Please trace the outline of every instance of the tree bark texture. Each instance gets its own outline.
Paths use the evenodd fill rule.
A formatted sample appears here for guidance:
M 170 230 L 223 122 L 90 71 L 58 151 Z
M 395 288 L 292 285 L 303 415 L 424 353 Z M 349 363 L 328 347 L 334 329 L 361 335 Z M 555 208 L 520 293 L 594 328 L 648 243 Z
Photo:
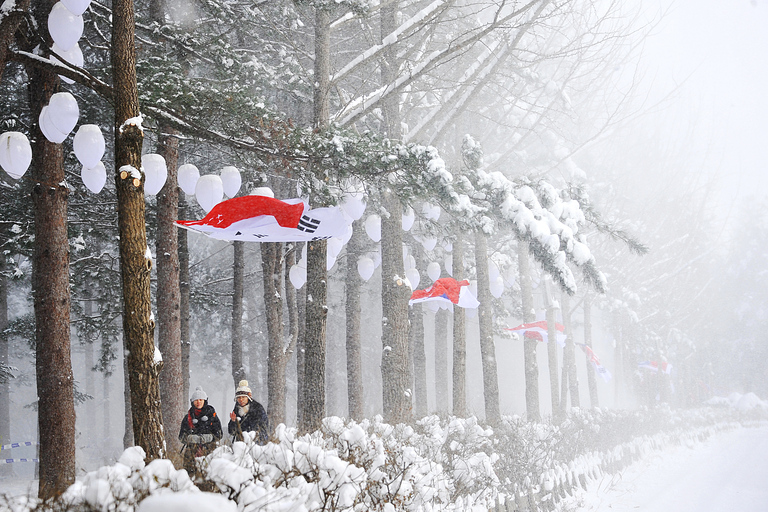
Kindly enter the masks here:
M 159 375 L 159 382 L 163 423 L 169 427 L 180 421 L 187 409 L 183 385 L 181 335 L 179 254 L 178 245 L 178 228 L 174 223 L 177 219 L 179 203 L 178 170 L 178 139 L 173 128 L 163 126 L 158 144 L 158 153 L 165 158 L 168 173 L 166 182 L 157 196 L 157 234 L 156 249 L 157 271 L 158 346 L 163 358 L 163 368 Z M 175 428 L 164 428 L 164 434 L 167 450 L 171 453 L 178 453 L 181 447 Z
M 9 367 L 9 339 L 8 335 L 5 331 L 8 325 L 8 280 L 5 270 L 6 265 L 4 255 L 0 257 L 0 366 Z M 10 435 L 10 407 L 11 401 L 9 380 L 0 377 L 0 444 L 6 444 L 11 442 Z M 4 467 L 0 467 L 0 476 L 6 476 L 12 473 L 12 466 L 6 463 Z
M 191 343 L 189 323 L 190 317 L 190 285 L 189 262 L 189 254 L 187 230 L 177 229 L 178 245 L 179 277 L 180 333 L 181 357 L 182 395 L 185 401 L 190 396 L 189 387 L 190 371 L 189 367 Z M 178 219 L 186 219 L 187 204 L 183 192 L 179 194 L 179 208 Z
M 123 314 L 123 326 L 130 386 L 132 419 L 135 443 L 144 449 L 148 462 L 165 454 L 158 381 L 159 365 L 154 362 L 153 323 L 151 319 L 150 286 L 151 260 L 146 258 L 147 246 L 143 174 L 140 180 L 134 171 L 141 168 L 141 154 L 143 135 L 138 119 L 139 111 L 137 84 L 133 2 L 129 0 L 113 0 L 111 57 L 115 105 L 115 158 L 119 240 L 124 309 Z
M 556 320 L 557 320 L 556 310 L 554 306 L 554 299 L 548 288 L 548 295 L 549 303 L 546 310 L 546 317 L 548 336 L 547 351 L 550 382 L 552 417 L 554 418 L 559 416 L 561 412 L 560 398 L 559 373 L 559 368 Z M 547 283 L 547 286 L 552 285 L 552 283 Z
M 299 430 L 303 432 L 311 432 L 319 429 L 325 414 L 325 376 L 327 301 L 327 242 L 322 240 L 307 242 L 306 320 L 303 382 L 301 389 L 303 393 L 302 414 Z
M 358 421 L 364 418 L 364 391 L 362 369 L 361 327 L 361 295 L 362 279 L 358 273 L 357 262 L 362 250 L 363 225 L 361 219 L 353 222 L 353 234 L 346 246 L 346 263 L 345 282 L 346 300 L 345 304 L 347 391 L 349 418 Z
M 463 307 L 453 306 L 453 415 L 462 418 L 468 416 L 466 394 L 466 330 L 465 311 Z M 456 237 L 453 242 L 452 259 L 453 276 L 458 282 L 464 279 L 464 241 L 462 233 L 457 233 Z
M 246 378 L 245 368 L 243 358 L 243 324 L 244 302 L 243 298 L 244 290 L 244 268 L 245 264 L 244 249 L 244 242 L 236 240 L 233 244 L 233 283 L 232 316 L 231 353 L 232 375 L 235 388 L 240 381 Z
M 289 364 L 297 348 L 299 332 L 299 327 L 298 292 L 290 281 L 289 272 L 296 262 L 298 243 L 294 243 L 286 244 L 284 258 L 285 262 L 283 276 L 283 284 L 285 292 L 286 309 L 288 316 L 288 341 L 282 355 L 282 371 L 283 375 L 281 381 L 273 384 L 277 386 L 282 386 L 282 414 L 280 418 L 276 415 L 272 425 L 287 422 L 287 384 L 289 368 Z
M 536 356 L 537 340 L 524 337 L 524 368 L 526 388 L 525 394 L 526 400 L 526 413 L 529 421 L 540 421 L 540 416 L 538 381 L 538 366 Z M 535 320 L 535 312 L 533 304 L 529 249 L 526 242 L 518 241 L 518 266 L 520 277 L 523 317 L 524 324 Z
M 493 424 L 499 421 L 500 417 L 498 374 L 492 323 L 493 313 L 493 298 L 490 291 L 487 240 L 485 234 L 479 231 L 475 234 L 475 255 L 477 278 L 478 300 L 480 304 L 478 308 L 478 315 L 483 381 L 485 411 L 486 421 Z
M 585 353 L 587 372 L 587 380 L 591 407 L 595 408 L 599 407 L 599 401 L 597 389 L 595 371 L 592 363 L 589 354 Z M 591 311 L 592 297 L 588 292 L 584 298 L 583 305 L 584 331 L 584 341 L 586 346 L 592 349 L 592 330 Z
M 439 308 L 434 315 L 434 324 L 435 380 L 435 411 L 439 413 L 448 412 L 449 396 L 448 363 L 448 341 L 449 335 L 448 326 L 449 314 L 447 309 Z
M 283 243 L 260 243 L 262 267 L 263 290 L 268 337 L 268 359 L 267 363 L 268 401 L 268 414 L 272 425 L 276 425 L 285 421 L 285 411 L 286 403 L 285 390 L 286 358 L 283 322 L 283 295 L 282 290 L 283 280 Z
M 426 355 L 424 341 L 424 315 L 422 303 L 418 303 L 411 306 L 409 314 L 410 327 L 409 334 L 411 349 L 412 370 L 414 391 L 414 415 L 415 419 L 421 419 L 429 413 L 428 406 L 428 392 L 426 370 Z

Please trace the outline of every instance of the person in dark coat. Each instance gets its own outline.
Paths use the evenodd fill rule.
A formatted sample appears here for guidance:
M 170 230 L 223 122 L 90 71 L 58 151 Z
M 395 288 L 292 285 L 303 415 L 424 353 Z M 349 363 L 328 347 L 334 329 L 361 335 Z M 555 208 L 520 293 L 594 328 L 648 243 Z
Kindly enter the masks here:
M 228 424 L 228 432 L 232 438 L 233 442 L 238 440 L 243 441 L 243 432 L 256 432 L 255 441 L 262 446 L 268 442 L 269 434 L 269 426 L 268 417 L 262 405 L 252 398 L 252 393 L 247 380 L 241 380 L 236 388 L 234 409 L 230 414 L 230 420 Z
M 212 406 L 207 403 L 208 396 L 199 385 L 190 397 L 191 407 L 181 422 L 179 437 L 184 446 L 184 466 L 191 477 L 196 471 L 195 458 L 204 456 L 211 452 L 222 437 L 222 429 L 220 420 Z

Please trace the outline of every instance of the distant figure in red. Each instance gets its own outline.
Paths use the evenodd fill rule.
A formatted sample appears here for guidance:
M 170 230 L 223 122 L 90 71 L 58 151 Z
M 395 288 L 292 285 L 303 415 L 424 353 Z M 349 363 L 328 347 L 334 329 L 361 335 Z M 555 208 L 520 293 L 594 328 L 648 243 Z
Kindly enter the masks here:
M 243 441 L 243 432 L 256 432 L 256 436 L 255 441 L 262 446 L 268 442 L 269 434 L 268 417 L 262 405 L 252 398 L 252 393 L 247 380 L 241 380 L 236 388 L 235 399 L 236 403 L 234 409 L 230 414 L 230 420 L 228 426 L 228 432 L 234 441 L 238 440 Z
M 207 403 L 208 396 L 199 385 L 190 398 L 191 406 L 188 412 L 182 420 L 178 439 L 184 444 L 184 467 L 192 477 L 196 474 L 195 458 L 204 456 L 211 452 L 222 437 L 222 429 L 220 420 L 212 406 Z

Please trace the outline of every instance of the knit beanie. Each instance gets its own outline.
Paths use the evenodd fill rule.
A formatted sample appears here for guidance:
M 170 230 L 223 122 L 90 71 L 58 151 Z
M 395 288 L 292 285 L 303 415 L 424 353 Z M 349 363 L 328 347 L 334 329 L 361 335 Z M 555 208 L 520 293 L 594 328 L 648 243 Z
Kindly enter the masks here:
M 248 396 L 250 397 L 252 392 L 247 380 L 241 380 L 238 385 L 235 391 L 235 397 L 240 396 Z
M 192 394 L 190 398 L 190 402 L 192 402 L 199 399 L 207 400 L 208 399 L 208 395 L 204 392 L 201 386 L 197 386 Z

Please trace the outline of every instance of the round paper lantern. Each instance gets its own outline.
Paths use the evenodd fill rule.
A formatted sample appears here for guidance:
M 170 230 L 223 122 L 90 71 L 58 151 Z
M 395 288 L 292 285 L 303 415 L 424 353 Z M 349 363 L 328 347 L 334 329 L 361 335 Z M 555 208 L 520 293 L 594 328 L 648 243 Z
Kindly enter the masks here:
M 210 210 L 223 199 L 223 185 L 219 176 L 213 175 L 204 175 L 199 178 L 195 188 L 195 194 L 198 204 L 207 212 Z
M 105 141 L 102 133 L 98 125 L 92 124 L 86 124 L 80 126 L 73 139 L 73 148 L 76 156 L 84 168 L 94 168 L 101 160 L 105 151 Z
M 426 238 L 421 240 L 422 245 L 427 251 L 431 251 L 435 248 L 437 241 L 436 239 L 432 238 Z
M 54 5 L 49 14 L 48 19 L 48 29 L 54 42 L 65 51 L 70 50 L 82 36 L 84 27 L 83 18 L 79 15 L 74 14 L 60 1 Z
M 266 187 L 257 187 L 252 190 L 249 195 L 265 196 L 267 197 L 274 198 L 274 194 L 273 190 L 269 187 L 264 186 Z
M 503 279 L 500 275 L 494 280 L 490 282 L 490 292 L 493 297 L 498 298 L 503 294 L 504 290 L 504 284 Z
M 88 168 L 83 165 L 81 172 L 81 177 L 84 185 L 93 193 L 97 194 L 102 190 L 106 182 L 106 170 L 103 162 L 99 161 L 95 166 Z
M 374 272 L 375 268 L 374 262 L 371 258 L 367 257 L 362 257 L 358 259 L 358 272 L 360 276 L 364 281 L 368 281 L 372 276 Z
M 367 234 L 372 241 L 376 242 L 380 241 L 381 237 L 381 219 L 379 215 L 373 214 L 367 217 L 364 224 L 365 230 Z
M 195 188 L 200 176 L 198 168 L 193 164 L 184 164 L 179 167 L 177 172 L 178 176 L 178 183 L 183 192 L 192 196 L 195 192 Z
M 220 174 L 223 186 L 223 190 L 227 197 L 232 198 L 236 196 L 241 186 L 242 182 L 240 171 L 235 166 L 226 166 L 221 169 Z
M 366 208 L 366 205 L 361 195 L 346 194 L 343 198 L 340 206 L 344 213 L 345 213 L 354 220 L 357 220 L 361 218 Z
M 67 138 L 67 133 L 63 133 L 57 129 L 51 122 L 48 116 L 48 106 L 44 106 L 41 110 L 38 121 L 39 121 L 39 126 L 44 136 L 51 142 L 58 144 L 62 143 Z
M 77 123 L 79 116 L 79 107 L 73 95 L 68 92 L 60 92 L 52 95 L 48 104 L 47 117 L 53 126 L 59 131 L 66 134 L 70 133 Z
M 145 176 L 145 194 L 150 195 L 156 195 L 163 187 L 167 179 L 167 167 L 164 158 L 158 154 L 144 154 L 142 157 L 142 166 Z
M 291 268 L 289 272 L 289 279 L 294 288 L 299 289 L 305 284 L 306 280 L 306 268 L 295 263 Z
M 79 16 L 83 14 L 90 4 L 90 0 L 61 0 L 61 3 L 73 14 Z
M 417 289 L 420 281 L 420 274 L 416 268 L 410 268 L 405 271 L 406 278 L 408 279 L 412 291 Z
M 336 259 L 341 251 L 344 245 L 341 238 L 336 237 L 332 237 L 327 240 L 327 250 L 328 258 Z
M 427 268 L 427 274 L 433 282 L 440 278 L 441 273 L 441 269 L 439 263 L 435 262 L 430 262 Z
M 445 256 L 444 263 L 444 268 L 445 268 L 448 275 L 453 276 L 452 261 L 452 256 L 449 254 Z
M 492 282 L 496 280 L 500 274 L 498 266 L 492 259 L 488 259 L 488 263 L 489 281 Z
M 402 217 L 402 229 L 407 232 L 410 230 L 414 223 L 415 219 L 415 215 L 414 211 L 411 207 L 407 207 L 404 211 Z
M 28 139 L 23 133 L 12 131 L 0 134 L 0 165 L 11 178 L 18 180 L 25 174 L 29 167 L 32 159 L 32 150 Z
M 81 50 L 78 44 L 74 44 L 70 49 L 65 51 L 54 42 L 51 50 L 67 62 L 73 66 L 82 68 L 84 64 L 84 58 Z M 52 55 L 51 54 L 50 59 L 51 63 L 65 65 L 56 56 Z M 59 75 L 62 81 L 68 84 L 73 84 L 75 81 L 65 76 Z

